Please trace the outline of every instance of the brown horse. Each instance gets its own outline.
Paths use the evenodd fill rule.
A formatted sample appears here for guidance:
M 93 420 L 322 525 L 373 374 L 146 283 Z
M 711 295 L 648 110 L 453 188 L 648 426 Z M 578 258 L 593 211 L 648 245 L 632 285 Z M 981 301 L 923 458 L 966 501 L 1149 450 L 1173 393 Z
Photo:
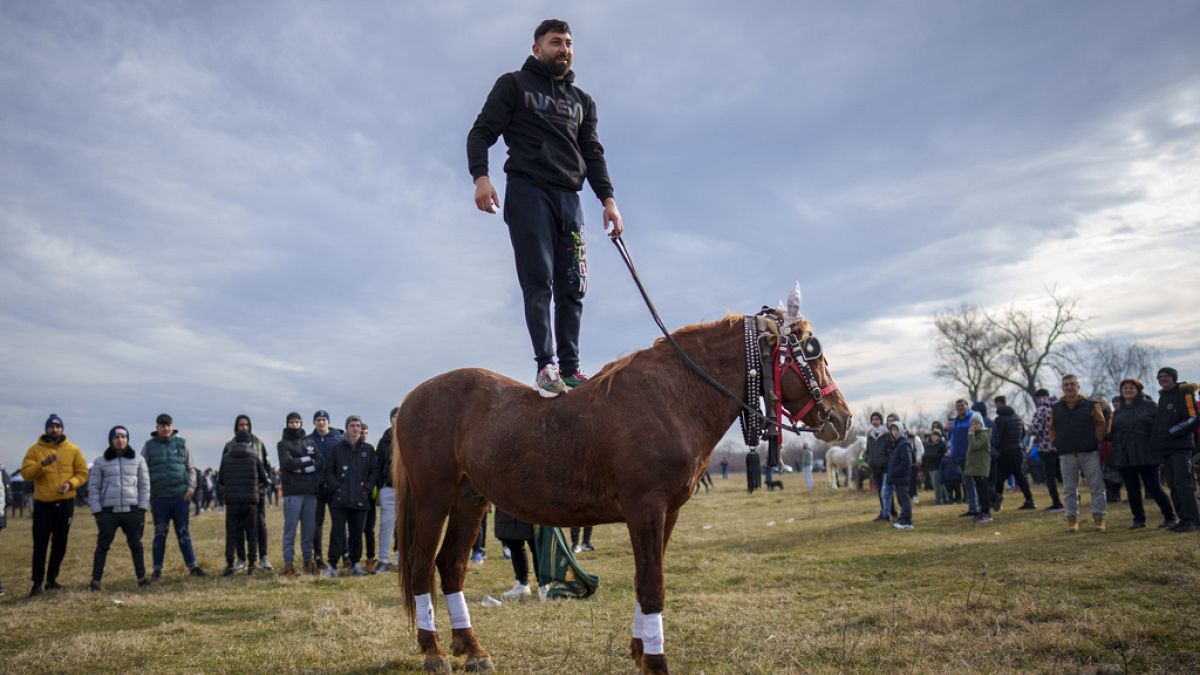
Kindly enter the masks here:
M 527 385 L 483 369 L 461 369 L 439 375 L 419 385 L 406 397 L 393 428 L 393 476 L 396 489 L 400 572 L 410 623 L 415 619 L 425 670 L 449 670 L 450 665 L 438 641 L 432 603 L 435 558 L 452 624 L 451 653 L 466 657 L 466 671 L 491 671 L 492 663 L 472 631 L 462 590 L 470 551 L 489 500 L 521 520 L 552 526 L 580 526 L 627 522 L 635 560 L 636 603 L 631 654 L 644 673 L 667 673 L 667 662 L 662 652 L 663 556 L 679 512 L 709 464 L 712 450 L 739 414 L 740 406 L 689 371 L 669 345 L 659 338 L 655 345 L 610 363 L 589 382 L 556 399 L 543 399 Z M 742 316 L 729 316 L 722 320 L 685 327 L 672 334 L 680 346 L 701 367 L 732 392 L 744 392 L 748 377 Z M 800 413 L 826 442 L 844 438 L 852 420 L 850 410 L 834 386 L 823 356 L 810 362 L 817 385 L 830 393 L 823 398 L 824 420 L 811 405 L 812 394 L 795 369 L 781 375 L 781 399 L 788 412 Z M 811 335 L 807 320 L 797 316 L 787 328 L 804 339 Z

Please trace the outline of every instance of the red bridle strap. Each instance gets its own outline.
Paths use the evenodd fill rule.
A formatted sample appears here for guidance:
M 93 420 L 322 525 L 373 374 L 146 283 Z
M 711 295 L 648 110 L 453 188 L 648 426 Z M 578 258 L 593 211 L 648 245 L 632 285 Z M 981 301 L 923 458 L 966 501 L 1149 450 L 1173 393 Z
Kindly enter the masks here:
M 774 369 L 774 392 L 776 404 L 776 419 L 780 420 L 785 416 L 794 424 L 803 423 L 803 418 L 815 407 L 818 402 L 816 398 L 812 398 L 804 405 L 800 411 L 794 414 L 784 410 L 782 403 L 782 376 L 785 368 L 792 370 L 805 382 L 804 375 L 792 356 L 781 358 L 781 347 L 777 343 L 773 350 L 772 358 Z M 822 398 L 839 389 L 836 382 L 832 382 L 819 390 Z

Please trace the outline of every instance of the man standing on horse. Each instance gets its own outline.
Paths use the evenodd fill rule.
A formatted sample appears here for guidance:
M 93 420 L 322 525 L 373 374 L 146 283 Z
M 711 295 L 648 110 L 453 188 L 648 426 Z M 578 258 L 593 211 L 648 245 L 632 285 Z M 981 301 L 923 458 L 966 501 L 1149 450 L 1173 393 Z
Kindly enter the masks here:
M 548 18 L 535 29 L 532 51 L 520 70 L 504 74 L 497 80 L 466 139 L 469 170 L 476 186 L 474 200 L 480 210 L 494 214 L 501 203 L 488 175 L 488 150 L 502 134 L 509 153 L 504 166 L 508 187 L 502 215 L 509 228 L 527 324 L 537 363 L 536 387 L 543 397 L 555 397 L 587 380 L 579 365 L 578 338 L 587 277 L 582 210 L 578 194 L 585 178 L 603 204 L 603 226 L 616 238 L 623 229 L 603 151 L 597 135 L 597 112 L 592 98 L 574 85 L 572 35 L 567 22 Z M 552 296 L 555 305 L 552 331 L 550 308 Z

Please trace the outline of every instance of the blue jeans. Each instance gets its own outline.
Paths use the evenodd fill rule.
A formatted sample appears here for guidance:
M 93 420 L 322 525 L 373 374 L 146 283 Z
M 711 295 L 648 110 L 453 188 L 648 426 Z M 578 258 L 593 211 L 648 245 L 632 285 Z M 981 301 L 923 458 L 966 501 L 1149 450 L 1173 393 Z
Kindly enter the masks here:
M 971 478 L 964 475 L 964 479 L 963 483 L 965 488 L 969 512 L 979 513 L 981 509 L 975 483 Z M 965 460 L 959 464 L 960 471 L 965 470 Z
M 189 519 L 189 503 L 182 497 L 176 498 L 151 498 L 151 507 L 154 530 L 152 549 L 153 571 L 161 571 L 163 566 L 168 528 L 172 522 L 185 565 L 189 570 L 197 565 L 188 527 Z
M 884 518 L 890 518 L 892 512 L 895 511 L 895 505 L 894 496 L 897 491 L 896 486 L 888 483 L 886 472 L 885 472 L 880 492 L 880 497 L 881 509 L 880 516 Z M 907 486 L 902 486 L 903 491 L 907 489 Z

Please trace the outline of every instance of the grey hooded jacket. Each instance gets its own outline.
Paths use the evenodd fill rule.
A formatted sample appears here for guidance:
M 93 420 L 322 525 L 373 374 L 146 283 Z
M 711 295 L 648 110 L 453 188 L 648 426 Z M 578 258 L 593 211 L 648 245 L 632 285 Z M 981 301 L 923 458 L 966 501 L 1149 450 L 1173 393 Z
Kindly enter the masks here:
M 92 512 L 110 511 L 118 513 L 128 512 L 138 508 L 148 511 L 150 495 L 150 482 L 149 473 L 145 460 L 130 448 L 120 452 L 110 447 L 105 452 L 103 456 L 95 461 L 89 474 L 88 491 L 89 506 Z

